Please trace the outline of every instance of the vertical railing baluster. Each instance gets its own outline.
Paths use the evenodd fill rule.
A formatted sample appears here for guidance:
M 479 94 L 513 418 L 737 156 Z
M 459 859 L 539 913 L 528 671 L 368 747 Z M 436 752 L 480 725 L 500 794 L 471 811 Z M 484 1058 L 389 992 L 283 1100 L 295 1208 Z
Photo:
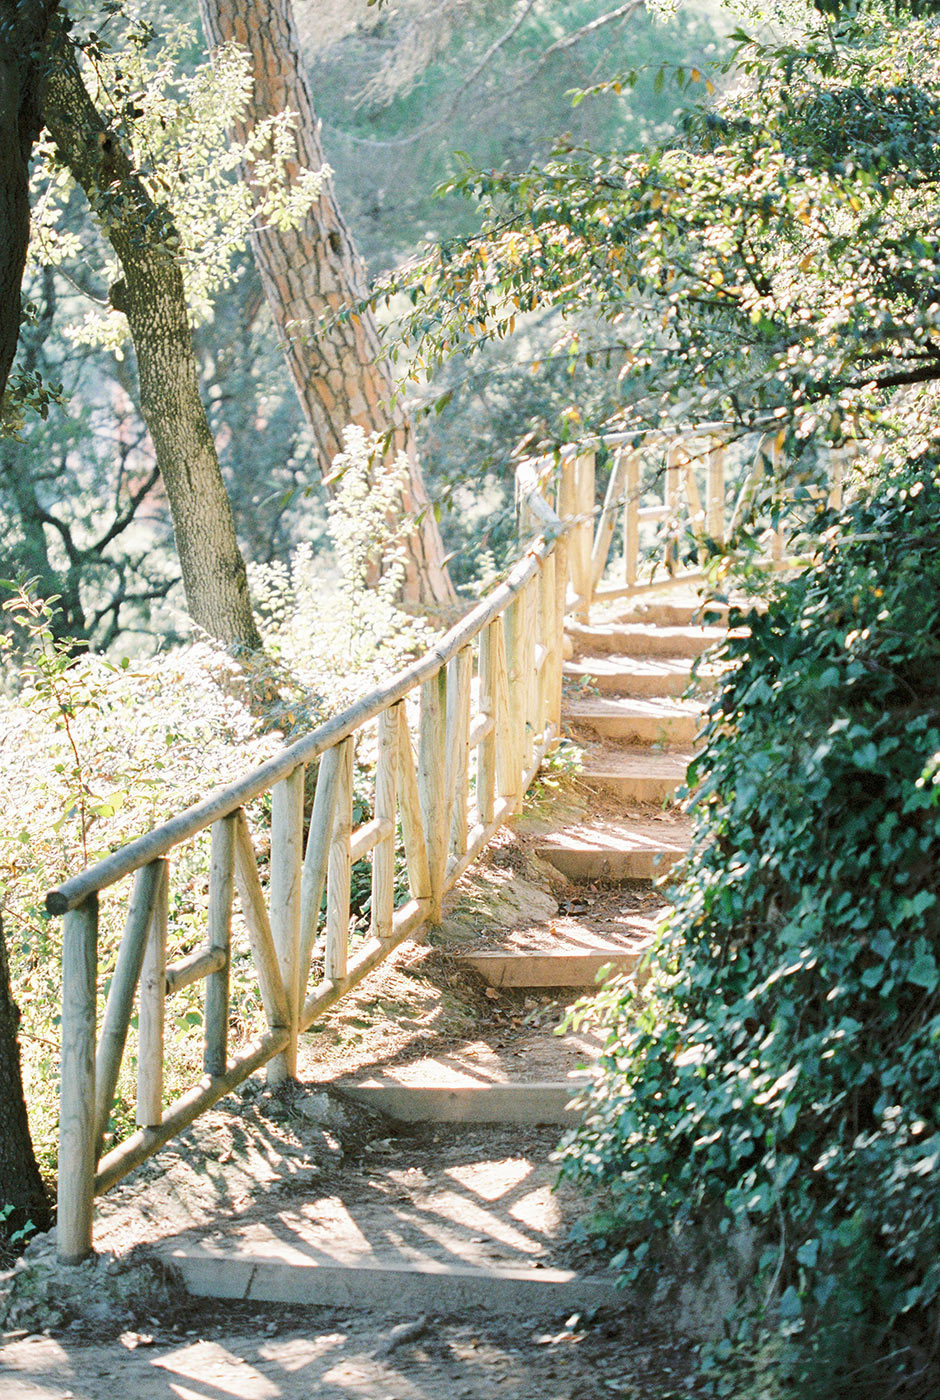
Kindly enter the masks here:
M 300 950 L 298 972 L 298 1001 L 301 1006 L 305 998 L 313 950 L 316 942 L 320 910 L 327 874 L 329 849 L 334 820 L 338 787 L 338 774 L 344 758 L 342 744 L 337 744 L 326 751 L 319 760 L 315 795 L 309 826 L 301 880 L 301 911 Z
M 628 459 L 625 486 L 624 521 L 624 553 L 625 583 L 630 586 L 635 586 L 638 580 L 639 568 L 639 545 L 641 458 L 638 453 L 631 453 Z
M 98 894 L 92 894 L 78 907 L 66 913 L 64 921 L 62 963 L 63 980 L 61 1034 L 58 1203 L 57 1212 L 57 1253 L 62 1264 L 77 1264 L 92 1251 L 95 1156 L 95 1057 Z
M 355 739 L 351 736 L 342 741 L 335 811 L 328 856 L 325 971 L 326 979 L 340 983 L 346 977 L 349 932 L 351 860 L 350 856 L 353 774 Z
M 140 981 L 138 1024 L 138 1059 L 136 1119 L 138 1127 L 157 1127 L 162 1121 L 162 1102 L 166 981 L 166 958 L 169 890 L 168 881 L 169 864 L 165 859 L 161 861 L 162 873 L 156 893 Z
M 524 669 L 525 609 L 523 596 L 519 593 L 503 613 L 508 701 L 506 732 L 506 748 L 512 771 L 511 791 L 516 799 L 521 798 L 521 776 L 524 764 L 525 712 L 526 679 Z
M 629 454 L 622 445 L 615 449 L 614 460 L 607 486 L 604 503 L 598 522 L 592 552 L 592 566 L 591 570 L 592 586 L 596 588 L 607 567 L 610 548 L 616 529 L 617 519 Z
M 723 442 L 712 446 L 708 455 L 706 508 L 707 532 L 710 538 L 718 543 L 723 543 L 725 534 L 724 522 L 725 508 L 725 489 L 724 484 L 725 462 L 725 448 Z
M 478 712 L 492 720 L 489 730 L 477 747 L 475 801 L 477 822 L 486 827 L 493 819 L 496 776 L 496 755 L 498 714 L 495 649 L 497 644 L 495 633 L 502 628 L 498 618 L 488 624 L 479 635 L 478 666 Z
M 538 581 L 538 633 L 545 655 L 538 678 L 538 708 L 537 729 L 543 743 L 549 726 L 554 723 L 553 693 L 556 669 L 556 659 L 561 640 L 556 630 L 556 586 L 555 582 L 556 556 L 554 549 L 544 561 Z
M 449 853 L 460 858 L 466 853 L 468 828 L 469 750 L 469 733 L 472 667 L 472 650 L 469 645 L 462 648 L 447 665 L 446 697 L 446 783 L 444 812 L 450 814 L 449 829 Z
M 375 936 L 384 939 L 391 936 L 394 907 L 395 875 L 398 750 L 400 724 L 397 709 L 394 705 L 380 714 L 378 724 L 376 782 L 374 813 L 376 818 L 391 821 L 391 834 L 381 839 L 374 849 L 372 877 L 372 930 Z
M 554 570 L 554 610 L 553 633 L 555 641 L 554 663 L 551 687 L 551 702 L 550 717 L 555 727 L 556 734 L 561 735 L 561 719 L 564 654 L 564 626 L 568 581 L 568 536 L 562 535 L 556 539 L 553 552 Z
M 272 788 L 271 845 L 269 895 L 271 930 L 290 1016 L 289 1026 L 290 1040 L 286 1048 L 270 1061 L 267 1077 L 271 1085 L 296 1077 L 297 1045 L 299 1017 L 300 905 L 303 851 L 303 821 L 304 767 L 302 763 Z
M 125 926 L 108 995 L 96 1057 L 95 1072 L 96 1097 L 95 1158 L 99 1156 L 111 1112 L 135 996 L 140 977 L 159 884 L 163 877 L 163 864 L 155 861 L 140 868 L 136 873 Z
M 675 573 L 678 561 L 678 518 L 680 503 L 681 480 L 680 465 L 684 456 L 684 452 L 681 442 L 677 440 L 669 444 L 666 457 L 664 502 L 668 513 L 666 523 L 667 537 L 664 561 L 669 574 Z
M 208 918 L 208 944 L 211 949 L 223 951 L 225 958 L 224 965 L 207 976 L 205 992 L 205 1028 L 204 1071 L 211 1076 L 223 1075 L 227 1067 L 229 1008 L 231 933 L 232 904 L 234 887 L 234 859 L 237 816 L 231 815 L 213 823 L 211 843 Z
M 431 881 L 416 768 L 405 703 L 401 701 L 395 705 L 399 726 L 398 750 L 399 806 L 410 890 L 414 899 L 431 899 Z
M 446 669 L 442 667 L 433 677 L 422 685 L 419 736 L 418 771 L 418 786 L 430 879 L 430 904 L 428 918 L 431 924 L 440 923 L 442 916 L 442 901 L 450 828 L 446 806 L 445 730 L 446 725 L 447 685 Z

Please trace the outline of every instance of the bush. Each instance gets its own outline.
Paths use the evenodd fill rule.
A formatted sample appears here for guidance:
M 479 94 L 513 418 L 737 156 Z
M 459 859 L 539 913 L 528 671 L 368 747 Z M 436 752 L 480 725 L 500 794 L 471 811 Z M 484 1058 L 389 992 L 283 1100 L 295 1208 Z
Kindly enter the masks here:
M 653 953 L 653 977 L 643 990 L 616 981 L 601 992 L 595 1007 L 609 1033 L 602 1068 L 586 1098 L 587 1118 L 562 1147 L 565 1173 L 609 1186 L 625 1247 L 616 1262 L 633 1278 L 650 1266 L 659 1239 L 684 1226 L 735 1237 L 743 1227 L 759 1239 L 756 1289 L 737 1320 L 745 1362 L 771 1334 L 778 1345 L 778 1372 L 802 1396 L 891 1394 L 932 1397 L 940 1393 L 940 931 L 940 489 L 937 460 L 920 460 L 837 518 L 820 512 L 820 543 L 808 570 L 773 590 L 766 612 L 747 614 L 748 633 L 723 644 L 729 668 L 708 716 L 706 748 L 691 769 L 697 830 L 674 910 Z M 717 1393 L 732 1394 L 736 1383 L 726 1357 Z

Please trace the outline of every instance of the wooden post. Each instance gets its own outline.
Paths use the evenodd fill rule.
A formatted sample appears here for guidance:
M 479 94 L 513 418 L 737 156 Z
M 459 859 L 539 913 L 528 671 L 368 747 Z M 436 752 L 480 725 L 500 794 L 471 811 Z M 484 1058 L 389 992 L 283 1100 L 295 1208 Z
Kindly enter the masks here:
M 555 581 L 556 557 L 554 552 L 545 557 L 538 581 L 538 635 L 545 652 L 545 657 L 538 676 L 537 691 L 537 731 L 543 737 L 549 724 L 554 722 L 554 706 L 553 699 L 558 653 L 562 645 L 561 637 L 556 620 L 556 586 Z
M 353 766 L 355 739 L 352 735 L 341 742 L 342 753 L 338 773 L 338 784 L 334 820 L 329 847 L 327 889 L 325 979 L 338 982 L 345 979 L 347 968 L 350 900 L 350 844 L 352 809 Z
M 95 1119 L 95 1158 L 99 1157 L 112 1106 L 136 991 L 140 976 L 158 888 L 163 875 L 163 864 L 155 860 L 137 871 L 127 917 L 108 994 L 95 1063 L 96 1104 Z
M 524 594 L 519 594 L 503 613 L 506 659 L 506 673 L 508 696 L 505 730 L 505 748 L 510 761 L 512 774 L 511 791 L 516 799 L 521 798 L 521 776 L 523 768 L 525 725 L 525 693 L 526 679 L 523 668 L 524 664 L 525 609 Z
M 581 621 L 589 622 L 594 586 L 592 563 L 594 539 L 595 473 L 595 456 L 592 451 L 578 455 L 574 465 L 574 487 L 578 522 L 571 534 L 571 573 L 579 601 L 575 612 Z
M 460 857 L 466 852 L 468 828 L 469 748 L 469 735 L 472 665 L 472 650 L 468 644 L 447 664 L 446 695 L 446 729 L 445 813 L 450 813 L 449 834 L 449 852 Z
M 314 802 L 308 832 L 301 882 L 300 949 L 298 971 L 298 1005 L 304 1002 L 312 954 L 316 941 L 320 909 L 327 872 L 329 847 L 334 823 L 339 782 L 338 775 L 344 761 L 342 744 L 336 744 L 320 757 Z
M 706 524 L 708 536 L 718 543 L 723 543 L 725 538 L 724 515 L 724 491 L 725 447 L 722 443 L 712 446 L 708 454 L 707 465 Z
M 168 908 L 168 862 L 164 859 L 159 862 L 163 868 L 156 894 L 140 981 L 138 1024 L 138 1062 L 136 1119 L 138 1128 L 158 1127 L 162 1120 L 162 1097 Z
M 616 529 L 616 525 L 626 472 L 629 454 L 622 447 L 618 447 L 615 452 L 614 462 L 609 478 L 603 507 L 598 523 L 592 553 L 592 565 L 591 569 L 592 587 L 596 588 L 606 569 L 610 548 Z
M 398 745 L 400 724 L 397 707 L 393 706 L 380 714 L 378 721 L 378 745 L 374 812 L 376 819 L 388 819 L 392 825 L 391 836 L 381 839 L 375 848 L 373 856 L 372 891 L 372 933 L 380 939 L 391 938 L 395 888 L 395 828 L 397 804 Z
M 64 916 L 62 961 L 63 989 L 61 1032 L 60 1105 L 58 1173 L 57 1252 L 60 1263 L 79 1264 L 92 1250 L 95 1155 L 95 1027 L 98 908 L 97 893 L 93 893 L 79 906 Z
M 555 641 L 554 664 L 552 679 L 550 720 L 554 723 L 557 735 L 561 733 L 561 721 L 564 651 L 564 625 L 568 579 L 568 541 L 566 536 L 560 536 L 555 542 L 553 553 L 554 567 L 555 609 L 553 628 Z
M 227 1066 L 232 902 L 233 896 L 236 817 L 232 815 L 212 824 L 208 916 L 208 947 L 224 953 L 225 963 L 206 979 L 205 1000 L 205 1033 L 204 1072 L 211 1076 L 224 1075 Z
M 523 702 L 521 732 L 523 771 L 528 771 L 533 760 L 536 730 L 538 726 L 536 713 L 538 677 L 535 666 L 535 647 L 538 622 L 538 576 L 526 584 L 520 597 L 522 625 L 521 638 L 522 647 L 520 660 L 522 683 L 521 693 Z
M 446 703 L 446 670 L 442 667 L 434 677 L 422 684 L 418 760 L 418 788 L 430 877 L 430 903 L 428 919 L 431 924 L 439 924 L 442 917 L 442 902 L 450 829 L 449 813 L 446 807 L 445 749 Z
M 300 899 L 303 847 L 303 814 L 304 768 L 302 763 L 272 788 L 272 804 L 270 874 L 270 924 L 282 981 L 288 1002 L 290 1039 L 287 1047 L 270 1062 L 267 1077 L 268 1083 L 274 1085 L 296 1076 L 297 1042 L 299 1019 L 298 975 L 300 952 Z
M 669 574 L 675 573 L 678 561 L 678 543 L 677 538 L 680 501 L 680 462 L 685 453 L 681 443 L 678 439 L 668 446 L 666 461 L 664 502 L 667 509 L 667 530 L 671 531 L 671 537 L 667 537 L 664 563 Z
M 624 522 L 624 556 L 625 582 L 632 587 L 637 584 L 639 569 L 639 525 L 641 460 L 638 453 L 630 453 L 627 464 L 625 487 Z
M 476 821 L 485 828 L 493 819 L 496 775 L 496 735 L 498 711 L 495 666 L 496 631 L 501 631 L 501 624 L 498 618 L 485 627 L 479 637 L 478 668 L 478 709 L 480 714 L 493 721 L 477 748 L 476 783 Z
M 517 755 L 516 731 L 512 715 L 506 645 L 507 620 L 505 615 L 494 620 L 492 652 L 495 702 L 495 740 L 497 789 L 499 797 L 509 802 L 513 808 L 520 798 L 521 764 Z
M 415 899 L 431 899 L 431 881 L 428 855 L 423 825 L 418 780 L 404 701 L 395 704 L 399 719 L 398 761 L 399 765 L 399 804 L 410 891 Z

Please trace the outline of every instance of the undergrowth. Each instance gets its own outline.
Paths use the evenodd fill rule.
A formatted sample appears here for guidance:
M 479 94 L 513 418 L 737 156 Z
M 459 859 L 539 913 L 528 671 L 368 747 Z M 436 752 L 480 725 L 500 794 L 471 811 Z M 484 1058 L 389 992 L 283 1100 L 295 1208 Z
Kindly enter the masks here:
M 0 896 L 14 996 L 20 1006 L 24 1085 L 37 1155 L 46 1178 L 55 1176 L 62 923 L 45 913 L 44 896 L 67 877 L 257 765 L 300 731 L 311 728 L 390 676 L 434 638 L 427 624 L 402 612 L 395 602 L 402 569 L 400 541 L 390 536 L 388 521 L 404 467 L 374 480 L 374 440 L 351 429 L 339 467 L 343 482 L 330 508 L 334 558 L 325 564 L 301 549 L 288 567 L 255 568 L 251 573 L 267 655 L 261 660 L 234 657 L 205 639 L 115 666 L 106 656 L 79 653 L 53 635 L 54 600 L 37 599 L 24 584 L 7 586 L 7 655 L 0 688 L 0 780 L 6 805 L 0 835 Z M 209 832 L 171 852 L 168 960 L 179 958 L 205 942 L 209 875 Z M 177 992 L 168 1002 L 165 1102 L 175 1097 L 201 1074 L 202 1032 L 201 984 Z M 261 1030 L 263 1015 L 246 936 L 236 905 L 231 976 L 231 1039 L 235 1047 Z M 99 940 L 99 1026 L 126 911 L 125 884 L 101 898 Z M 109 1134 L 114 1141 L 132 1131 L 137 1031 L 132 1023 Z M 367 734 L 356 750 L 353 822 L 369 820 L 375 761 L 375 737 Z M 271 798 L 264 795 L 246 808 L 263 878 L 267 879 Z M 352 869 L 352 937 L 368 926 L 371 865 L 366 859 Z
M 648 1281 L 671 1241 L 749 1240 L 755 1251 L 754 1275 L 704 1373 L 712 1395 L 895 1396 L 932 1400 L 940 1393 L 940 540 L 940 471 L 935 457 L 897 471 L 839 518 L 820 512 L 818 549 L 805 573 L 772 589 L 766 610 L 738 618 L 749 630 L 723 644 L 729 668 L 708 715 L 707 744 L 690 771 L 697 831 L 671 916 L 653 953 L 651 981 L 639 988 L 614 980 L 592 1007 L 608 1031 L 601 1071 L 585 1098 L 587 1117 L 562 1147 L 566 1175 L 610 1188 L 619 1265 L 628 1279 Z

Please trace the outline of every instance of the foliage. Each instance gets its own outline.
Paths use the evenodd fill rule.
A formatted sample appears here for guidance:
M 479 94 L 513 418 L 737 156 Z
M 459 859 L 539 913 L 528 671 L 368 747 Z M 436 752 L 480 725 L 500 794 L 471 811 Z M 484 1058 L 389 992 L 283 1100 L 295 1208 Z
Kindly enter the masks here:
M 900 464 L 839 520 L 821 509 L 819 550 L 805 574 L 779 586 L 722 650 L 729 669 L 708 714 L 706 747 L 690 769 L 697 834 L 671 914 L 652 957 L 652 980 L 641 990 L 613 981 L 597 1000 L 608 1035 L 600 1075 L 587 1097 L 588 1116 L 563 1149 L 568 1174 L 609 1185 L 626 1247 L 618 1260 L 631 1278 L 651 1266 L 656 1236 L 695 1227 L 727 1240 L 742 1229 L 758 1239 L 756 1322 L 741 1355 L 754 1357 L 756 1336 L 775 1334 L 785 1343 L 778 1369 L 801 1397 L 852 1393 L 933 1397 L 940 1385 L 940 1194 L 940 920 L 936 873 L 940 842 L 940 456 L 935 452 L 915 466 Z M 724 1351 L 717 1394 L 733 1393 L 733 1356 Z
M 328 531 L 332 549 L 332 578 L 309 545 L 299 545 L 288 564 L 249 565 L 249 576 L 266 650 L 307 694 L 318 694 L 328 687 L 330 710 L 339 709 L 386 679 L 433 641 L 434 633 L 427 623 L 402 611 L 397 604 L 405 565 L 402 537 L 411 525 L 400 517 L 398 506 L 408 466 L 402 457 L 390 469 L 383 464 L 380 439 L 352 426 L 345 433 L 345 451 L 334 459 L 333 476 L 340 484 L 328 507 Z M 389 519 L 400 519 L 396 532 L 390 534 Z
M 269 224 L 282 228 L 294 226 L 318 199 L 327 171 L 296 170 L 295 114 L 285 111 L 256 122 L 243 140 L 232 140 L 231 133 L 247 115 L 253 98 L 249 61 L 237 44 L 222 46 L 212 61 L 185 72 L 180 63 L 193 44 L 193 30 L 182 24 L 156 44 L 152 25 L 131 19 L 121 44 L 115 48 L 96 33 L 77 40 L 86 57 L 86 81 L 97 107 L 107 112 L 113 138 L 126 148 L 147 191 L 166 219 L 168 244 L 176 250 L 184 276 L 188 304 L 194 324 L 211 316 L 215 296 L 232 285 L 234 257 L 245 249 L 249 232 Z M 37 147 L 38 160 L 34 174 L 32 258 L 56 267 L 82 254 L 78 235 L 61 225 L 72 181 L 68 171 L 57 165 L 55 147 L 48 140 Z M 112 308 L 104 316 L 95 309 L 67 331 L 75 343 L 99 343 L 119 352 L 127 333 L 123 315 Z M 235 177 L 243 162 L 253 170 L 250 184 Z M 102 247 L 100 255 L 116 281 L 117 267 Z
M 935 19 L 896 21 L 874 6 L 838 28 L 811 10 L 783 41 L 755 40 L 739 29 L 733 61 L 719 67 L 663 65 L 658 80 L 701 95 L 678 136 L 636 152 L 557 146 L 550 158 L 517 172 L 468 168 L 450 186 L 476 200 L 485 221 L 482 233 L 433 248 L 394 285 L 410 291 L 414 307 L 403 327 L 417 354 L 416 372 L 431 375 L 458 346 L 474 350 L 512 334 L 519 316 L 552 306 L 570 323 L 554 346 L 578 382 L 608 363 L 621 373 L 621 416 L 627 425 L 654 426 L 720 420 L 733 431 L 785 429 L 791 454 L 821 444 L 873 436 L 925 412 L 919 387 L 939 379 L 936 337 L 938 263 L 932 216 L 939 173 L 935 152 L 940 93 Z M 591 101 L 603 101 L 639 80 L 632 69 L 591 88 Z M 584 331 L 585 316 L 601 320 L 603 333 Z

